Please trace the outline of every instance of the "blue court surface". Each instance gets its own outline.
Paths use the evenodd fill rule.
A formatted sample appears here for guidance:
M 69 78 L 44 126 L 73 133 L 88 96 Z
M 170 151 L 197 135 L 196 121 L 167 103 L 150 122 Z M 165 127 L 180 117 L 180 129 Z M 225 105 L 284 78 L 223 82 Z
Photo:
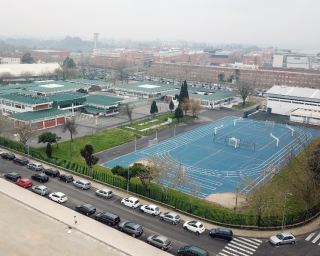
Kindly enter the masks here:
M 249 177 L 258 183 L 265 178 L 270 176 L 271 172 L 277 172 L 285 163 L 286 156 L 293 148 L 297 154 L 303 149 L 297 141 L 306 140 L 310 143 L 315 137 L 319 135 L 319 131 L 269 122 L 257 121 L 250 119 L 241 119 L 231 116 L 220 120 L 148 147 L 130 154 L 103 164 L 107 167 L 112 168 L 116 165 L 127 167 L 128 165 L 143 159 L 147 159 L 152 153 L 162 157 L 166 155 L 177 160 L 184 168 L 187 174 L 191 176 L 195 183 L 202 187 L 201 193 L 200 197 L 204 198 L 213 193 L 218 193 L 235 192 L 238 185 L 243 184 L 243 180 Z M 182 186 L 178 189 L 188 194 L 188 187 Z M 279 139 L 278 146 L 276 138 Z

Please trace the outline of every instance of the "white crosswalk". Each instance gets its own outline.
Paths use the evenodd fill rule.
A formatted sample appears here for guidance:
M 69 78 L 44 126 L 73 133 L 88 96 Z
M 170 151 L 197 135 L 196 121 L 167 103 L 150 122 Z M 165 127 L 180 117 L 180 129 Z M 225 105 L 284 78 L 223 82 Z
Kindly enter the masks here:
M 217 256 L 249 256 L 254 254 L 254 253 L 258 248 L 262 242 L 261 240 L 252 238 L 236 237 L 224 247 L 221 251 Z
M 319 246 L 320 244 L 320 239 L 319 241 L 320 237 L 320 232 L 313 232 L 315 233 L 310 233 L 306 239 L 304 240 L 309 241 L 310 241 L 315 244 L 318 243 Z

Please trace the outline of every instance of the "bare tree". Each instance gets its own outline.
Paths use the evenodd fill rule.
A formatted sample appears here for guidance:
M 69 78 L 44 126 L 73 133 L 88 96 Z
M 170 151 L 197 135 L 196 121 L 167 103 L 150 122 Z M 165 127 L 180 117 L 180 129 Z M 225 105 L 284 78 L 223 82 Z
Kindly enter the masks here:
M 116 69 L 118 73 L 119 79 L 120 79 L 122 83 L 122 85 L 124 81 L 128 79 L 128 63 L 126 59 L 121 59 L 116 62 Z
M 202 184 L 195 182 L 195 178 L 193 176 L 189 176 L 187 179 L 185 186 L 186 186 L 189 197 L 190 211 L 192 211 L 192 202 L 195 198 L 199 198 L 200 195 L 203 188 Z
M 2 136 L 2 134 L 13 130 L 13 123 L 8 117 L 1 114 L 0 115 L 0 136 Z
M 254 88 L 254 87 L 252 83 L 245 80 L 240 80 L 237 85 L 238 91 L 243 101 L 243 105 L 244 107 L 247 97 L 253 92 Z
M 11 81 L 14 77 L 12 73 L 8 72 L 3 72 L 0 76 L 0 83 L 7 84 L 11 82 Z
M 121 108 L 119 112 L 120 112 L 120 115 L 125 116 L 129 119 L 131 124 L 132 124 L 133 116 L 133 111 L 134 107 L 129 105 L 130 104 L 125 104 L 124 107 Z
M 190 109 L 190 102 L 189 98 L 184 98 L 182 102 L 180 103 L 180 107 L 185 113 L 186 116 L 187 114 L 187 113 Z
M 167 155 L 162 155 L 161 157 L 155 154 L 151 154 L 147 160 L 147 164 L 141 168 L 146 168 L 149 172 L 153 178 L 153 180 L 161 189 L 164 194 L 166 201 L 168 197 L 168 193 L 169 189 L 175 189 L 179 187 L 187 182 L 187 178 L 186 173 L 181 165 L 176 159 L 172 159 Z
M 20 143 L 22 143 L 25 147 L 28 141 L 29 143 L 33 137 L 34 133 L 34 131 L 32 127 L 32 122 L 27 121 L 29 122 L 23 121 L 25 122 L 20 122 L 20 127 L 17 127 L 15 130 L 18 137 Z
M 196 117 L 197 116 L 197 112 L 198 113 L 204 108 L 201 105 L 201 100 L 193 97 L 189 99 L 189 109 L 191 112 L 193 117 Z
M 70 119 L 68 118 L 62 126 L 62 130 L 61 128 L 62 133 L 66 133 L 64 132 L 69 131 L 71 138 L 71 142 L 73 142 L 73 136 L 78 134 L 77 126 L 75 122 L 75 118 L 70 118 Z

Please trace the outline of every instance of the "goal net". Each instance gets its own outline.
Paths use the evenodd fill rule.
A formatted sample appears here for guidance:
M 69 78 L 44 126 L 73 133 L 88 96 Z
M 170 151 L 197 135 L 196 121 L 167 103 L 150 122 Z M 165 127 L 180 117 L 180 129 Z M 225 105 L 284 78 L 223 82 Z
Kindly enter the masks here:
M 232 137 L 230 138 L 228 138 L 227 141 L 227 145 L 231 146 L 235 148 L 240 147 L 240 139 L 239 139 Z
M 154 145 L 158 143 L 158 139 L 156 138 L 152 140 L 149 140 L 149 146 L 150 146 Z
M 235 148 L 239 148 L 253 150 L 255 151 L 256 143 L 255 141 L 245 140 L 240 139 L 233 137 L 225 136 L 221 136 L 217 138 L 214 138 L 213 142 L 215 143 L 219 143 L 230 146 Z
M 268 127 L 275 127 L 275 122 L 273 121 L 265 121 L 265 126 Z

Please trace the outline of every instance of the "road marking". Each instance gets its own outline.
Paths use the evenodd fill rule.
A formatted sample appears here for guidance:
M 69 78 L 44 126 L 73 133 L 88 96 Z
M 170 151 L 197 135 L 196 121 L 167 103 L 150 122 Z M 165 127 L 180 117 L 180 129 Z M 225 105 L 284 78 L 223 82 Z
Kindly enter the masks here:
M 252 240 L 256 241 L 260 243 L 262 243 L 262 241 L 257 239 L 252 238 Z
M 313 237 L 315 233 L 313 233 L 309 234 L 309 236 L 304 240 L 308 241 Z
M 254 244 L 258 246 L 261 244 L 259 243 L 257 243 L 249 239 L 241 237 L 239 237 L 239 238 Z
M 249 247 L 241 244 L 234 241 L 231 241 L 231 243 L 236 245 L 247 249 L 248 250 L 255 251 L 255 249 Z
M 217 255 L 220 256 L 218 255 L 224 256 L 228 256 L 228 255 L 221 252 Z
M 246 256 L 250 256 L 249 255 L 238 251 L 231 248 L 227 246 L 225 248 L 236 253 Z
M 235 254 L 227 251 L 223 249 L 221 250 L 225 252 L 229 254 L 227 255 L 238 256 L 238 254 Z
M 236 246 L 232 244 L 229 244 L 227 245 L 238 250 L 242 251 L 246 253 L 253 254 L 253 253 L 240 247 Z M 240 253 L 239 251 L 238 253 Z
M 320 232 L 314 239 L 312 242 L 312 243 L 316 243 L 317 241 L 320 237 Z
M 254 245 L 253 245 L 238 239 L 239 238 L 235 238 L 232 240 L 235 240 L 239 242 L 247 245 L 257 249 L 259 247 Z

